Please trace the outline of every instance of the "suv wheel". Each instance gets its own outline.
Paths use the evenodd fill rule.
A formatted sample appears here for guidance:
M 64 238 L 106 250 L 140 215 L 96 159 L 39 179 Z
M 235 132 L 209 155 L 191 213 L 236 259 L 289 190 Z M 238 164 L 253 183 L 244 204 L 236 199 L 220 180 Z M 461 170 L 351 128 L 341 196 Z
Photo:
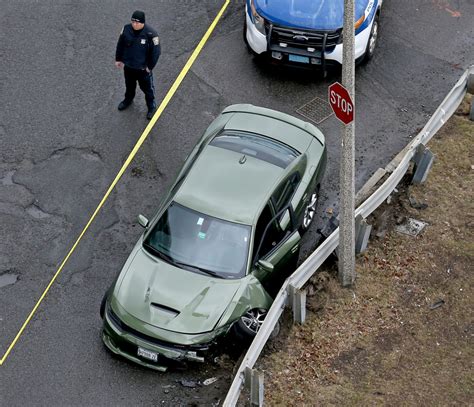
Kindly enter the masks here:
M 378 37 L 379 27 L 379 16 L 378 13 L 375 17 L 369 37 L 366 49 L 364 58 L 366 62 L 370 60 L 374 55 Z

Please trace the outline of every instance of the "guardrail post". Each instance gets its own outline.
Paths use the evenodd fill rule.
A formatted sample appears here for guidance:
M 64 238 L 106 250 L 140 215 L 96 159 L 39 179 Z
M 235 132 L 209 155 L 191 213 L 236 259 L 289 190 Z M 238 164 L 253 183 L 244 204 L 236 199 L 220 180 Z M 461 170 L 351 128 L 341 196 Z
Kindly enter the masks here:
M 473 94 L 474 94 L 474 73 L 470 73 L 467 78 L 467 92 Z
M 293 316 L 293 322 L 295 323 L 304 324 L 306 317 L 306 290 L 301 290 L 297 288 L 290 284 L 288 287 L 289 293 L 290 304 L 292 308 Z
M 355 252 L 357 254 L 361 253 L 365 251 L 367 247 L 370 235 L 372 229 L 372 225 L 368 224 L 366 220 L 360 215 L 358 215 L 355 220 L 356 230 Z
M 263 406 L 264 394 L 264 376 L 262 372 L 258 372 L 257 370 L 246 367 L 245 371 L 245 375 L 244 379 L 245 385 L 250 391 L 250 404 L 253 406 Z
M 432 165 L 435 156 L 425 145 L 421 144 L 417 147 L 417 151 L 413 159 L 415 163 L 415 172 L 412 179 L 412 184 L 420 184 L 426 181 L 427 176 Z

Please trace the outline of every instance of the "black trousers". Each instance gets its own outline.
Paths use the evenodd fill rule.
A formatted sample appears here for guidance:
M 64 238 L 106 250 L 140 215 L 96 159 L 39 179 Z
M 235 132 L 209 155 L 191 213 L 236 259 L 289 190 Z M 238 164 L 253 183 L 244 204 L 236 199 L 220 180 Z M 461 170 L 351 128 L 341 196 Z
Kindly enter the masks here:
M 136 90 L 136 83 L 138 82 L 140 89 L 144 92 L 145 96 L 146 103 L 149 110 L 156 107 L 154 92 L 154 88 L 153 77 L 152 72 L 146 72 L 146 70 L 139 70 L 130 68 L 126 66 L 124 68 L 125 86 L 126 84 L 125 100 L 126 102 L 131 103 L 131 102 L 135 96 Z

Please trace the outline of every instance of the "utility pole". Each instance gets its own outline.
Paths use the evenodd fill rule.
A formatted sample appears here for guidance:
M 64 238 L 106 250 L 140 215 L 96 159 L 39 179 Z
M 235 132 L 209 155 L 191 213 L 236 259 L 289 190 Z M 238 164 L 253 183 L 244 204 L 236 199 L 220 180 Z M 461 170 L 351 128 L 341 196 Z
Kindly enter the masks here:
M 342 143 L 340 167 L 340 219 L 338 271 L 339 279 L 343 287 L 351 286 L 355 280 L 355 232 L 354 209 L 354 187 L 355 125 L 355 121 L 343 126 L 342 137 Z M 355 41 L 354 20 L 355 16 L 354 7 L 354 0 L 344 0 L 343 52 L 342 83 L 355 103 Z

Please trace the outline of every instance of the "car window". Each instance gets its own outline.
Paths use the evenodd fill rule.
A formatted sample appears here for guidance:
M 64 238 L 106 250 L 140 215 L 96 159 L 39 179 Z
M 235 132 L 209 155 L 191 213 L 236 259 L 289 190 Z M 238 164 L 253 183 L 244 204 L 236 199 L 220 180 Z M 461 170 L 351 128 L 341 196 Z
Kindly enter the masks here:
M 163 214 L 147 236 L 144 242 L 145 249 L 177 266 L 191 271 L 202 272 L 224 278 L 238 278 L 245 275 L 248 255 L 251 227 L 222 220 L 193 210 L 173 202 Z
M 227 131 L 216 136 L 210 143 L 210 145 L 241 153 L 270 163 L 282 168 L 286 168 L 299 154 L 296 150 L 276 140 L 256 134 L 240 132 L 233 132 Z
M 273 219 L 274 215 L 269 204 L 267 204 L 259 217 L 255 230 L 254 243 L 254 255 L 260 258 L 268 254 L 283 238 L 285 234 L 277 225 L 276 220 Z

